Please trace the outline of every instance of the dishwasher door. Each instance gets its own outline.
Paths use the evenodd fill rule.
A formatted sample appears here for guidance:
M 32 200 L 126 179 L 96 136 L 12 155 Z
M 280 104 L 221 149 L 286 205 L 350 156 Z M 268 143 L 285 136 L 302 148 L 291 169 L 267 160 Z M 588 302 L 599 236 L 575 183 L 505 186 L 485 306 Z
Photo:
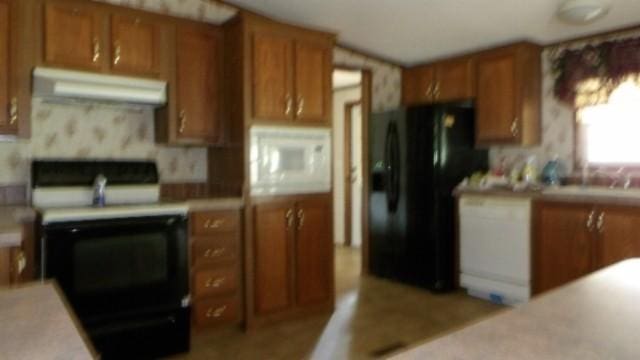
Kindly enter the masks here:
M 472 294 L 500 303 L 513 304 L 527 301 L 530 296 L 530 285 L 531 281 L 530 266 L 531 201 L 527 198 L 514 198 L 479 196 L 463 196 L 460 200 L 459 212 L 460 240 L 460 284 Z

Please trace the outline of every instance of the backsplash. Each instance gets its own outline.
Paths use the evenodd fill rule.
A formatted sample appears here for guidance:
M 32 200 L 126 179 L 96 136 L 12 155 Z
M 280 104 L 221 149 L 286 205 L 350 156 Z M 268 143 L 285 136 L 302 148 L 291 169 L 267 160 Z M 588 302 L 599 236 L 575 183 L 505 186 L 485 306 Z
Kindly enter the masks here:
M 400 106 L 401 98 L 401 90 L 402 72 L 400 67 L 371 58 L 362 55 L 344 48 L 337 46 L 334 49 L 334 64 L 337 65 L 354 67 L 370 69 L 372 73 L 372 107 L 374 112 L 395 108 Z
M 129 108 L 99 105 L 49 104 L 35 98 L 32 103 L 32 134 L 30 140 L 20 140 L 16 142 L 0 142 L 0 184 L 18 184 L 25 183 L 29 180 L 30 160 L 36 158 L 55 158 L 154 159 L 158 164 L 161 182 L 207 182 L 207 148 L 176 148 L 160 146 L 154 143 L 154 114 L 150 108 Z

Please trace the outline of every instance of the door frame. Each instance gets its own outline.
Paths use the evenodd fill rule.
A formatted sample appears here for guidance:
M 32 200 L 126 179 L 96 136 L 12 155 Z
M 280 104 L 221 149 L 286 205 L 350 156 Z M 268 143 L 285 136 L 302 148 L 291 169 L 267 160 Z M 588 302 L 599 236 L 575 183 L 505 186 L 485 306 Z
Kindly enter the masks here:
M 368 172 L 369 174 L 369 156 L 367 146 L 368 142 L 370 117 L 372 110 L 372 80 L 373 72 L 371 68 L 338 64 L 334 64 L 333 69 L 357 71 L 361 71 L 362 75 L 361 88 L 361 97 L 360 101 L 362 109 L 362 144 L 361 159 L 363 179 L 361 209 L 360 207 L 361 217 L 361 227 L 362 231 L 361 236 L 362 240 L 361 249 L 361 275 L 365 275 L 369 274 L 369 246 L 370 242 L 369 233 L 369 220 L 368 215 L 369 201 L 368 197 L 369 189 Z M 345 212 L 345 232 L 346 230 L 346 217 L 352 215 Z M 345 187 L 345 194 L 347 190 Z
M 351 161 L 353 156 L 352 151 L 352 134 L 353 122 L 352 113 L 354 108 L 362 105 L 362 100 L 353 101 L 345 103 L 344 108 L 344 159 L 343 163 L 344 179 L 344 203 L 345 207 L 344 226 L 344 246 L 352 246 L 352 233 L 353 219 L 351 215 L 352 213 L 352 170 Z

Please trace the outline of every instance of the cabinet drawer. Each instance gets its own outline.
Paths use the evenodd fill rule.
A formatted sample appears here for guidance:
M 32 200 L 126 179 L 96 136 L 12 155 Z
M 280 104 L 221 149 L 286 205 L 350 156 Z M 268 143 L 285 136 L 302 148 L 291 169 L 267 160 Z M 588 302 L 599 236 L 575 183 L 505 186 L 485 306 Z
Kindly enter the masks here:
M 194 315 L 196 326 L 209 326 L 234 322 L 238 320 L 238 301 L 237 297 L 231 297 L 229 298 L 200 300 L 194 303 Z
M 213 212 L 199 212 L 192 215 L 192 233 L 196 235 L 204 235 L 231 231 L 235 231 L 239 229 L 239 213 L 231 211 L 217 211 Z
M 237 259 L 238 244 L 237 233 L 226 233 L 207 238 L 196 238 L 193 243 L 192 248 L 193 265 L 197 266 L 222 262 L 233 261 Z
M 231 268 L 227 268 L 208 270 L 200 270 L 195 272 L 194 279 L 194 295 L 198 297 L 228 293 L 236 290 L 238 285 L 238 280 L 237 271 L 235 267 Z

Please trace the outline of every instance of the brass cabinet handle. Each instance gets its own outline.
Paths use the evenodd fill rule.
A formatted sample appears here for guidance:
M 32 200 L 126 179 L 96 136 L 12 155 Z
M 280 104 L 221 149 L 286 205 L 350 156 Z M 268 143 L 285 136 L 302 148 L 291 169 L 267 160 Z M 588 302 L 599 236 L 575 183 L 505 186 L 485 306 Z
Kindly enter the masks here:
M 598 217 L 596 226 L 599 233 L 601 233 L 604 231 L 604 227 L 605 213 L 603 212 L 601 212 Z
M 225 221 L 222 219 L 217 219 L 212 221 L 211 219 L 208 219 L 205 221 L 204 228 L 209 229 L 216 229 L 220 227 L 224 224 Z
M 221 277 L 217 278 L 210 278 L 206 281 L 205 286 L 205 287 L 209 288 L 213 287 L 214 288 L 219 288 L 225 281 L 226 280 L 225 277 Z
M 204 254 L 204 257 L 209 258 L 213 258 L 221 256 L 225 251 L 225 248 L 223 247 L 221 248 L 211 249 L 207 249 Z
M 434 88 L 434 84 L 432 83 L 430 83 L 427 88 L 425 94 L 425 95 L 429 100 L 432 96 Z
M 294 218 L 293 217 L 293 209 L 288 209 L 288 211 L 286 213 L 285 218 L 287 225 L 287 227 L 288 229 L 292 227 Z
M 20 250 L 18 253 L 15 260 L 15 273 L 17 276 L 21 275 L 26 267 L 27 261 L 24 251 Z
M 513 137 L 517 137 L 519 134 L 519 118 L 515 117 L 517 118 L 514 118 L 513 122 L 512 122 L 510 130 Z
M 179 132 L 180 134 L 184 133 L 186 127 L 187 119 L 186 111 L 183 109 L 182 109 L 179 114 L 179 119 L 180 123 Z
M 289 94 L 288 93 L 285 97 L 285 115 L 290 115 L 293 107 L 293 100 L 291 95 Z
M 213 307 L 208 308 L 206 315 L 207 318 L 216 318 L 221 316 L 225 311 L 227 307 L 225 306 L 227 305 L 224 305 L 214 309 Z
M 18 101 L 17 97 L 13 97 L 10 102 L 10 116 L 9 125 L 13 125 L 17 122 L 18 118 Z
M 302 228 L 304 224 L 305 217 L 304 210 L 300 209 L 298 212 L 297 216 L 298 218 L 298 230 L 302 229 Z
M 437 82 L 434 87 L 433 91 L 433 95 L 434 99 L 438 99 L 440 95 L 440 82 Z
M 298 100 L 296 116 L 298 117 L 301 116 L 304 110 L 305 101 L 303 97 L 299 95 Z
M 94 63 L 98 62 L 98 61 L 100 57 L 100 50 L 101 52 L 100 46 L 100 42 L 98 38 L 96 37 L 94 37 L 93 42 L 93 61 Z
M 114 52 L 113 65 L 118 65 L 121 59 L 121 46 L 120 41 L 115 41 L 114 44 Z
M 589 214 L 586 223 L 586 227 L 588 231 L 592 231 L 593 229 L 593 223 L 595 215 L 595 210 L 592 210 Z

